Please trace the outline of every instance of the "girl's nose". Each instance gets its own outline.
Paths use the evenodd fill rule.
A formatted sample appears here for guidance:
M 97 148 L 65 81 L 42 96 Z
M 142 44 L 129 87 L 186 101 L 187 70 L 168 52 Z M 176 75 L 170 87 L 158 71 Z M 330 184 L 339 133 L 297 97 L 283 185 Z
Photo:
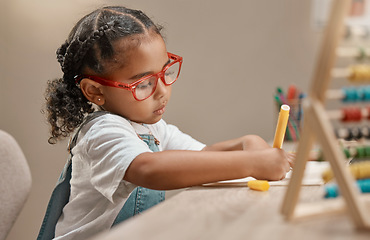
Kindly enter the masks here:
M 154 93 L 154 98 L 160 98 L 166 95 L 168 91 L 168 87 L 169 88 L 172 86 L 167 86 L 163 83 L 162 79 L 158 79 L 158 80 L 155 92 Z

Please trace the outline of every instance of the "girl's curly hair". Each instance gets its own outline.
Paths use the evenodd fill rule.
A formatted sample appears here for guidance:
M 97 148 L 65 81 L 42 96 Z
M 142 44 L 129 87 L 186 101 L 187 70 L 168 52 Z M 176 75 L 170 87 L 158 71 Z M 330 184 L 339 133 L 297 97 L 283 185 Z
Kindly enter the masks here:
M 75 76 L 83 74 L 84 69 L 89 69 L 99 74 L 103 74 L 107 72 L 107 62 L 113 59 L 115 55 L 114 42 L 129 36 L 143 34 L 153 31 L 160 35 L 161 27 L 157 26 L 141 11 L 118 6 L 109 6 L 95 10 L 81 19 L 74 27 L 65 43 L 56 52 L 58 62 L 60 63 L 63 74 L 62 78 L 52 80 L 48 81 L 48 85 L 45 94 L 46 106 L 44 111 L 51 126 L 51 136 L 48 141 L 50 144 L 54 144 L 60 139 L 69 136 L 83 121 L 86 114 L 93 112 L 94 108 L 92 103 L 88 101 L 82 93 L 75 81 Z

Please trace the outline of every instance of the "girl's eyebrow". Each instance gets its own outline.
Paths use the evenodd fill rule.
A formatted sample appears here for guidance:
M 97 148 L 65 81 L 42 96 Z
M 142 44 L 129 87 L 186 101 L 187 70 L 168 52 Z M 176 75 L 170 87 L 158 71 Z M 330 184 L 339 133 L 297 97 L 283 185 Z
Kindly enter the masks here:
M 131 80 L 136 80 L 148 75 L 153 74 L 155 73 L 152 71 L 147 71 L 149 72 L 140 73 L 135 75 L 128 79 Z M 162 69 L 163 69 L 170 63 L 170 59 L 163 65 Z

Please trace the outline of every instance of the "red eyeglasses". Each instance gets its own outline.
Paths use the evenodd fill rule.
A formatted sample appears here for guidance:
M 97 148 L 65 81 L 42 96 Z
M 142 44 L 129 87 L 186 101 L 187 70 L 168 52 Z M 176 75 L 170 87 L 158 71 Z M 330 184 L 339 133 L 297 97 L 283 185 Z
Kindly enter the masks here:
M 158 79 L 161 79 L 163 83 L 167 86 L 172 85 L 178 78 L 182 66 L 183 58 L 177 55 L 167 52 L 169 59 L 169 63 L 163 69 L 163 70 L 155 74 L 148 75 L 130 84 L 127 84 L 115 81 L 104 79 L 96 76 L 86 75 L 79 75 L 75 77 L 76 83 L 79 83 L 83 78 L 87 78 L 99 83 L 105 86 L 120 88 L 131 91 L 134 97 L 137 101 L 141 101 L 146 99 L 150 97 L 154 92 L 156 90 Z

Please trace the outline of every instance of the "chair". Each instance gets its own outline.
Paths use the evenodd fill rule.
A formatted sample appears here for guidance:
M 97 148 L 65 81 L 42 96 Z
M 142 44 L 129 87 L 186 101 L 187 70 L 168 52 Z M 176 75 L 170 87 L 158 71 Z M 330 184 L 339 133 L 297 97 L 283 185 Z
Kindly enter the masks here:
M 23 207 L 30 191 L 32 182 L 30 170 L 25 157 L 20 147 L 14 138 L 4 131 L 0 130 L 0 240 L 4 240 L 12 227 Z

